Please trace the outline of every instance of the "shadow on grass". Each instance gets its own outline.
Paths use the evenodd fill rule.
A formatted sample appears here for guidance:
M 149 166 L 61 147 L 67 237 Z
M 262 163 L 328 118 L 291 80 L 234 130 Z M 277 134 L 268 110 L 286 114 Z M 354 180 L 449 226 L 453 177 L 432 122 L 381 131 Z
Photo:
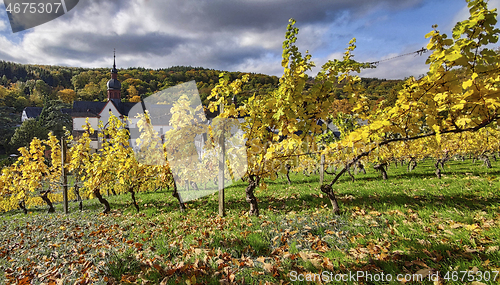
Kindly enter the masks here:
M 400 275 L 403 279 L 406 274 L 412 275 L 412 281 L 406 284 L 432 284 L 433 280 L 429 280 L 430 277 L 421 275 L 422 276 L 413 275 L 420 270 L 430 268 L 434 274 L 439 271 L 440 278 L 443 278 L 446 273 L 452 268 L 457 272 L 463 270 L 470 270 L 470 266 L 477 266 L 478 270 L 482 272 L 489 270 L 488 268 L 482 265 L 485 260 L 494 260 L 494 255 L 477 252 L 467 252 L 453 245 L 432 243 L 424 246 L 415 241 L 409 241 L 403 246 L 407 248 L 412 248 L 411 252 L 407 254 L 401 251 L 389 254 L 384 260 L 370 260 L 367 264 L 363 265 L 354 263 L 346 266 L 350 271 L 365 271 L 374 274 L 379 270 L 373 270 L 373 266 L 379 267 L 384 274 L 391 274 L 394 281 Z M 369 283 L 366 284 L 380 284 L 378 283 L 372 283 L 366 278 L 362 280 Z M 460 282 L 452 284 L 464 284 Z
M 402 194 L 385 194 L 382 196 L 375 196 L 367 194 L 357 195 L 351 200 L 343 201 L 342 203 L 351 207 L 362 207 L 369 204 L 374 208 L 383 210 L 388 204 L 391 208 L 395 206 L 413 206 L 413 208 L 445 208 L 467 210 L 483 210 L 490 206 L 500 203 L 500 198 L 498 197 L 488 198 L 480 197 L 471 194 L 461 195 L 439 195 L 413 196 Z
M 291 176 L 291 181 L 293 182 L 289 186 L 296 185 L 308 184 L 313 183 L 318 183 L 320 179 L 316 176 L 302 176 L 301 174 L 300 179 L 297 179 L 297 177 Z M 279 185 L 288 186 L 288 184 L 286 178 L 282 178 L 273 181 L 271 180 L 266 180 L 266 184 L 271 185 Z
M 385 181 L 389 181 L 396 179 L 420 179 L 427 178 L 425 179 L 437 178 L 435 174 L 435 169 L 429 167 L 428 171 L 424 171 L 424 169 L 415 170 L 410 172 L 404 171 L 390 171 L 395 169 L 390 169 L 387 171 L 389 179 Z M 484 171 L 479 171 L 476 169 L 472 169 L 464 167 L 463 171 L 455 169 L 453 171 L 441 170 L 443 177 L 455 175 L 460 177 L 475 176 L 480 176 L 485 174 L 492 175 L 500 175 L 500 169 L 489 169 L 485 168 Z M 355 180 L 354 182 L 358 181 L 383 181 L 382 176 L 372 172 L 367 174 L 354 174 Z M 351 182 L 351 178 L 345 173 L 339 180 L 336 185 L 340 184 L 344 182 Z M 325 183 L 330 183 L 335 177 L 334 175 L 325 175 Z M 314 179 L 309 182 L 318 182 L 319 184 L 319 179 Z M 294 181 L 292 185 L 295 183 Z

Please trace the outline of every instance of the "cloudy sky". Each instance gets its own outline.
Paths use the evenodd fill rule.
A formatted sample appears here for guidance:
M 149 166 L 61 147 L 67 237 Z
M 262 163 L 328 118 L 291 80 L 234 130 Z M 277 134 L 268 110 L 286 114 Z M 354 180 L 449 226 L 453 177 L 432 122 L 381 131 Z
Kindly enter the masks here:
M 138 67 L 161 68 L 177 65 L 190 65 L 223 70 L 262 73 L 280 76 L 282 72 L 281 61 L 282 44 L 289 18 L 295 18 L 299 32 L 297 44 L 304 53 L 307 49 L 313 56 L 313 60 L 319 67 L 328 59 L 339 58 L 352 37 L 358 40 L 354 58 L 360 61 L 378 61 L 418 50 L 427 45 L 425 34 L 432 30 L 431 26 L 437 24 L 440 31 L 450 34 L 455 23 L 467 17 L 468 13 L 465 0 L 246 0 L 81 0 L 74 8 L 64 15 L 50 22 L 22 32 L 13 33 L 6 12 L 0 11 L 0 60 L 22 63 L 92 67 L 111 67 L 113 58 L 113 49 L 116 48 L 118 68 Z M 420 75 L 426 73 L 425 56 L 411 55 L 381 62 L 377 69 L 364 71 L 362 76 L 392 79 Z M 500 0 L 490 0 L 489 8 L 500 8 Z

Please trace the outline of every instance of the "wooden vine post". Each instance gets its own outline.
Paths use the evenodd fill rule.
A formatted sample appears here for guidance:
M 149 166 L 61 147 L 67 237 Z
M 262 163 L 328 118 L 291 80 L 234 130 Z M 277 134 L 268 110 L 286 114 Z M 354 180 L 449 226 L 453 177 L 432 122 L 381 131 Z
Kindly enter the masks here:
M 322 185 L 324 180 L 325 166 L 325 155 L 323 154 L 321 155 L 320 170 L 320 180 L 319 184 Z
M 222 127 L 222 130 L 221 135 L 219 141 L 220 148 L 218 176 L 218 188 L 219 192 L 218 196 L 219 216 L 223 217 L 224 216 L 225 216 L 224 193 L 224 174 L 225 156 L 225 152 L 224 131 L 224 127 Z M 220 108 L 221 115 L 224 111 L 224 107 L 223 103 L 221 103 Z
M 67 181 L 67 175 L 65 167 L 65 165 L 67 154 L 67 147 L 65 137 L 64 139 L 64 135 L 61 139 L 61 169 L 62 183 L 63 199 L 63 203 L 64 213 L 68 215 L 68 200 Z

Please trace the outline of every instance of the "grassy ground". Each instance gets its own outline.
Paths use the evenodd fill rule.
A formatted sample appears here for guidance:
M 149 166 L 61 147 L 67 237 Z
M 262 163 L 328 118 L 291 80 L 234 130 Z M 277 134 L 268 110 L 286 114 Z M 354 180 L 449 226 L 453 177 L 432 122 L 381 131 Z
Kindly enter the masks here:
M 357 175 L 354 183 L 346 176 L 335 186 L 342 212 L 333 216 L 328 199 L 319 192 L 318 176 L 292 175 L 292 186 L 283 179 L 269 182 L 266 190 L 257 190 L 261 217 L 245 216 L 248 205 L 244 199 L 244 181 L 226 188 L 227 217 L 217 218 L 217 193 L 188 203 L 186 213 L 179 213 L 176 201 L 168 191 L 137 194 L 141 211 L 137 214 L 128 195 L 108 197 L 113 210 L 109 215 L 99 214 L 102 209 L 95 199 L 85 201 L 83 212 L 78 211 L 77 203 L 70 204 L 70 215 L 61 214 L 63 206 L 57 205 L 57 214 L 46 214 L 44 209 L 34 209 L 26 216 L 18 210 L 3 214 L 0 218 L 0 268 L 0 283 L 41 284 L 88 284 L 128 284 L 255 284 L 276 283 L 309 284 L 308 279 L 330 283 L 332 277 L 345 284 L 479 284 L 471 281 L 479 281 L 485 284 L 499 284 L 500 277 L 492 281 L 500 267 L 499 241 L 500 235 L 500 200 L 498 193 L 500 186 L 500 162 L 493 162 L 493 169 L 487 169 L 479 163 L 451 161 L 446 164 L 443 179 L 436 179 L 431 160 L 422 163 L 409 174 L 404 167 L 389 167 L 389 180 L 383 182 L 375 171 Z M 439 275 L 439 282 L 427 281 Z

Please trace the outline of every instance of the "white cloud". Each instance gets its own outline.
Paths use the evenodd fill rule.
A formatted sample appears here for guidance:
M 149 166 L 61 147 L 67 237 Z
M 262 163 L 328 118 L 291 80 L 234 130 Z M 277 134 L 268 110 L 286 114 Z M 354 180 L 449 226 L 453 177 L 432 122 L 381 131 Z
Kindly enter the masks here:
M 281 58 L 273 57 L 265 57 L 260 59 L 253 59 L 247 60 L 241 64 L 234 67 L 234 70 L 245 72 L 258 73 L 262 73 L 270 75 L 274 75 L 280 77 L 283 73 L 284 69 L 281 65 Z
M 1 18 L 0 20 L 0 31 L 3 31 L 7 29 L 7 25 Z
M 245 47 L 249 46 L 252 47 L 263 47 L 267 49 L 277 49 L 281 47 L 282 42 L 281 37 L 283 37 L 283 29 L 274 29 L 272 30 L 265 31 L 263 32 L 254 30 L 246 31 L 237 36 L 240 45 Z
M 341 60 L 343 58 L 344 54 L 343 52 L 336 52 L 329 54 L 326 59 L 328 60 L 332 60 L 336 59 Z

